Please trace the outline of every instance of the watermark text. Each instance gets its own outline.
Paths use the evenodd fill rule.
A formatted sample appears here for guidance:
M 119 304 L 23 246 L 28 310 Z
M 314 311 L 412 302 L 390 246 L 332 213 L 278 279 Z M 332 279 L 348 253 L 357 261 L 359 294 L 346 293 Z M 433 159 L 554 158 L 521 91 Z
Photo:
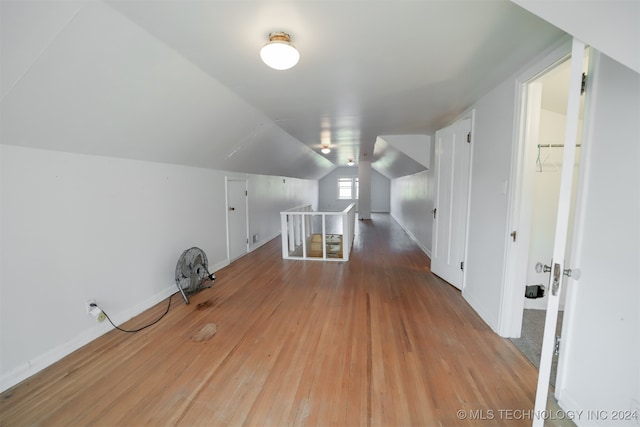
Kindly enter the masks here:
M 494 420 L 563 420 L 567 419 L 575 421 L 623 421 L 636 420 L 640 419 L 640 413 L 636 410 L 579 410 L 575 411 L 551 410 L 536 411 L 532 409 L 461 409 L 457 411 L 456 415 L 459 420 L 479 421 Z

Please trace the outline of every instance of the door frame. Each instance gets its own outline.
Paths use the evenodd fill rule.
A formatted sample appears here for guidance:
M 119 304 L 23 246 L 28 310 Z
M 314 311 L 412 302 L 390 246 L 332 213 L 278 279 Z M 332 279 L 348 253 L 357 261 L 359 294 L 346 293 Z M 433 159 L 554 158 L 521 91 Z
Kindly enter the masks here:
M 508 205 L 507 229 L 505 235 L 504 269 L 498 325 L 498 334 L 503 337 L 510 338 L 518 338 L 521 334 L 524 300 L 523 284 L 526 280 L 526 268 L 528 261 L 531 226 L 530 215 L 527 211 L 531 194 L 526 191 L 533 191 L 525 180 L 526 143 L 527 137 L 527 112 L 523 107 L 529 82 L 564 60 L 571 55 L 571 37 L 533 66 L 522 73 L 516 80 L 516 120 L 514 124 L 514 136 L 515 146 L 512 151 L 510 180 L 513 184 L 510 189 Z M 518 236 L 515 243 L 510 235 L 511 231 L 516 231 Z
M 236 182 L 243 182 L 246 194 L 245 201 L 245 210 L 246 214 L 245 219 L 245 237 L 247 240 L 245 254 L 249 252 L 249 215 L 248 192 L 248 180 L 244 178 L 225 176 L 225 211 L 226 231 L 227 253 L 227 258 L 228 262 L 234 261 L 231 258 L 231 241 L 229 217 L 229 182 L 233 181 Z
M 471 134 L 468 171 L 468 183 L 465 225 L 464 258 L 465 265 L 467 265 L 469 246 L 469 235 L 471 211 L 471 198 L 473 183 L 472 177 L 473 175 L 473 163 L 475 148 L 476 108 L 469 110 L 469 112 L 458 119 L 459 120 L 466 119 L 470 119 L 470 130 Z M 461 291 L 464 291 L 467 278 L 467 270 L 466 267 L 463 271 L 463 281 Z

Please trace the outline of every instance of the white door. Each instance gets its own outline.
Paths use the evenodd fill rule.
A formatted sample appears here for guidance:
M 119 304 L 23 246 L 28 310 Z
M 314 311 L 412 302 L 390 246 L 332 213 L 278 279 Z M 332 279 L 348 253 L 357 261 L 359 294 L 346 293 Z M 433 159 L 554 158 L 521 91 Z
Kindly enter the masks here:
M 469 187 L 469 177 L 471 134 L 471 118 L 466 118 L 436 132 L 435 136 L 436 180 L 436 196 L 435 207 L 432 213 L 434 218 L 431 268 L 432 272 L 458 288 L 462 290 L 465 253 L 467 214 Z
M 247 185 L 245 180 L 241 180 L 227 179 L 227 225 L 228 253 L 229 261 L 232 261 L 247 253 L 248 249 L 247 204 Z
M 550 263 L 545 269 L 549 269 L 550 273 L 547 291 L 548 299 L 540 364 L 535 403 L 534 414 L 542 414 L 546 410 L 553 353 L 555 349 L 555 335 L 561 290 L 564 275 L 568 275 L 568 267 L 564 265 L 571 206 L 572 186 L 578 129 L 583 62 L 585 51 L 585 45 L 581 42 L 574 39 L 572 44 L 571 71 L 568 96 L 564 142 L 564 147 L 554 242 L 553 257 Z M 533 417 L 533 427 L 540 427 L 544 426 L 544 417 Z

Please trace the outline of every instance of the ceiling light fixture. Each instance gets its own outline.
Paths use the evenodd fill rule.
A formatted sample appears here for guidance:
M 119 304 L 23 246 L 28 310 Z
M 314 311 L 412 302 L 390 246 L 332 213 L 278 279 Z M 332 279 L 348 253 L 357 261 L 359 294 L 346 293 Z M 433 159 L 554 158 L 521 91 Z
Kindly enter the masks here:
M 277 70 L 285 70 L 293 67 L 299 62 L 300 55 L 296 48 L 290 43 L 290 38 L 289 34 L 282 32 L 274 32 L 269 35 L 269 42 L 263 46 L 260 52 L 260 57 L 266 65 Z
M 347 163 L 348 166 L 352 166 L 354 165 L 354 161 L 351 159 L 349 159 Z
M 323 154 L 327 154 L 331 151 L 328 145 L 323 145 L 321 151 Z

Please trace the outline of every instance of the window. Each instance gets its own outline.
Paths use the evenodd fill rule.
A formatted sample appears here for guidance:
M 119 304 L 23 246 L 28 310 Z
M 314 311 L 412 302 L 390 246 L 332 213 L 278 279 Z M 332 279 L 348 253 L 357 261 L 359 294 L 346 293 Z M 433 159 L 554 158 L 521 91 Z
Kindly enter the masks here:
M 359 193 L 359 181 L 358 177 L 339 177 L 337 182 L 338 184 L 338 200 L 349 200 L 358 199 Z

